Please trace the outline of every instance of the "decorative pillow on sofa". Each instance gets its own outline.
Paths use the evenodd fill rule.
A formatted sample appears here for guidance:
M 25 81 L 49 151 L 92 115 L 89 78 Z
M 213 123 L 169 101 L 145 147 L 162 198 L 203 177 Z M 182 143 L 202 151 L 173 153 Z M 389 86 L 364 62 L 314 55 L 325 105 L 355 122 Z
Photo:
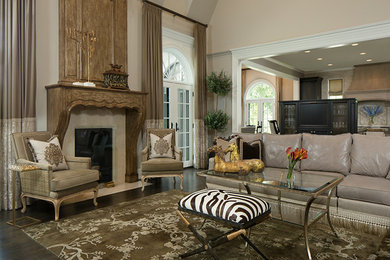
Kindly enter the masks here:
M 236 136 L 228 141 L 221 138 L 217 138 L 216 137 L 215 142 L 217 146 L 221 146 L 223 151 L 227 149 L 230 144 L 233 143 L 238 147 L 238 139 Z M 229 162 L 230 160 L 230 158 L 231 152 L 229 152 L 225 154 L 225 161 Z
M 243 159 L 262 159 L 261 153 L 262 143 L 262 133 L 253 134 L 245 133 L 240 133 L 239 135 L 238 133 L 240 143 L 239 147 L 240 153 L 240 158 Z
M 149 157 L 152 158 L 173 158 L 172 141 L 172 133 L 170 133 L 162 137 L 160 137 L 151 133 L 150 134 L 150 144 L 151 144 Z
M 62 152 L 60 144 L 57 136 L 54 136 L 47 141 L 47 142 L 35 140 L 33 139 L 29 139 L 30 148 L 32 149 L 33 157 L 39 163 L 47 164 L 52 166 L 53 171 L 65 170 L 69 169 L 64 156 Z
M 286 154 L 286 150 L 289 146 L 293 149 L 297 148 L 301 148 L 301 139 L 302 135 L 300 134 L 283 135 L 269 134 L 263 134 L 263 155 L 264 163 L 266 167 L 284 168 L 288 168 L 288 160 Z M 299 170 L 299 164 L 297 164 L 296 169 Z
M 301 170 L 307 170 L 322 171 L 343 173 L 345 175 L 349 173 L 351 165 L 350 154 L 352 141 L 352 137 L 350 133 L 337 135 L 317 135 L 304 133 L 302 136 L 302 147 L 306 149 L 308 154 L 308 158 L 301 161 Z
M 357 134 L 353 134 L 352 138 L 353 142 L 351 152 L 351 157 L 352 161 L 351 168 L 351 174 L 357 174 L 370 176 L 377 177 L 385 177 L 390 178 L 389 169 L 390 171 L 390 138 L 388 137 L 370 136 Z
M 240 140 L 240 148 L 242 149 L 241 156 L 243 160 L 250 159 L 261 159 L 260 152 L 261 148 L 261 144 L 260 140 L 257 141 L 247 142 Z

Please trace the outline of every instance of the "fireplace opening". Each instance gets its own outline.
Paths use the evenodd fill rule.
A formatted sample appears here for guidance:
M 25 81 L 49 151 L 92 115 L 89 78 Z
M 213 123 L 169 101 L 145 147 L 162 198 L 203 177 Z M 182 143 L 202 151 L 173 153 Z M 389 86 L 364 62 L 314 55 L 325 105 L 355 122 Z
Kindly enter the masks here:
M 112 128 L 85 128 L 81 129 L 75 129 L 75 156 L 86 157 L 91 157 L 91 163 L 93 168 L 99 169 L 100 175 L 99 182 L 104 183 L 111 182 L 113 177 L 112 174 Z

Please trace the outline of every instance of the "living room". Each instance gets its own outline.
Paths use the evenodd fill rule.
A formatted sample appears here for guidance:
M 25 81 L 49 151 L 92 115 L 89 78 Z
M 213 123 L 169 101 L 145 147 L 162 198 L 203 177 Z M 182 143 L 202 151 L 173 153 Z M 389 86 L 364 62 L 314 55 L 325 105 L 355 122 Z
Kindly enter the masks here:
M 356 133 L 369 136 L 386 135 L 390 126 L 388 66 L 390 59 L 386 59 L 389 49 L 385 47 L 381 56 L 370 56 L 373 52 L 359 49 L 358 55 L 362 62 L 341 65 L 325 56 L 315 56 L 321 51 L 342 48 L 360 48 L 373 41 L 384 41 L 390 37 L 389 3 L 383 0 L 367 1 L 296 2 L 276 1 L 248 1 L 244 4 L 234 0 L 192 1 L 166 0 L 144 1 L 140 0 L 80 1 L 54 0 L 24 1 L 18 8 L 12 0 L 2 3 L 3 10 L 10 10 L 23 19 L 30 19 L 33 37 L 35 43 L 26 47 L 34 56 L 27 58 L 21 79 L 14 81 L 6 68 L 17 57 L 12 37 L 3 41 L 2 83 L 2 117 L 1 194 L 1 256 L 7 259 L 27 257 L 30 248 L 34 258 L 72 258 L 72 250 L 81 250 L 76 257 L 81 258 L 113 259 L 131 257 L 135 259 L 170 259 L 197 247 L 196 240 L 174 211 L 168 210 L 159 216 L 143 207 L 132 208 L 122 203 L 144 204 L 156 208 L 172 208 L 172 199 L 176 208 L 179 200 L 190 192 L 213 186 L 220 188 L 220 182 L 207 181 L 197 173 L 210 167 L 208 150 L 217 136 L 224 137 L 247 130 L 268 133 L 272 130 L 267 120 L 276 119 L 283 136 L 288 133 L 279 105 L 284 102 L 300 100 L 300 79 L 320 77 L 320 99 L 327 99 L 333 95 L 356 100 L 356 129 L 343 132 L 352 134 L 350 139 L 337 141 L 349 145 L 348 155 L 356 148 L 348 143 Z M 91 201 L 94 187 L 86 185 L 90 194 L 86 201 L 63 203 L 54 217 L 52 205 L 43 200 L 27 201 L 27 213 L 21 214 L 22 202 L 16 197 L 16 217 L 31 216 L 43 222 L 20 230 L 5 223 L 13 217 L 13 195 L 19 196 L 21 191 L 20 180 L 16 181 L 16 191 L 12 191 L 15 172 L 9 170 L 16 160 L 10 137 L 10 133 L 47 131 L 58 136 L 64 154 L 78 157 L 87 131 L 98 131 L 104 140 L 108 137 L 105 158 L 110 158 L 108 181 L 99 186 L 96 208 Z M 340 209 L 338 216 L 331 211 L 342 201 L 331 197 L 329 211 L 336 230 L 347 237 L 359 234 L 347 228 L 347 217 L 367 216 L 367 220 L 351 221 L 350 228 L 365 230 L 352 246 L 362 248 L 356 255 L 361 258 L 384 259 L 390 256 L 388 227 L 389 211 L 388 199 L 374 205 L 356 204 Z M 130 222 L 115 222 L 115 228 L 99 232 L 112 233 L 130 224 L 130 235 L 119 238 L 116 244 L 102 243 L 104 236 L 89 237 L 85 242 L 98 245 L 89 249 L 90 255 L 86 254 L 75 243 L 70 251 L 53 247 L 53 243 L 62 233 L 50 233 L 59 225 L 70 234 L 78 221 L 85 224 L 96 215 L 95 225 L 106 216 L 105 208 L 128 218 Z M 168 172 L 157 171 L 148 176 L 143 166 L 144 148 L 150 147 L 151 135 L 147 128 L 173 128 L 173 144 L 179 147 L 182 166 Z M 264 249 L 265 255 L 272 259 L 289 256 L 289 249 L 293 258 L 333 259 L 353 257 L 353 252 L 344 244 L 346 240 L 331 240 L 342 248 L 339 255 L 326 245 L 322 247 L 310 242 L 311 251 L 306 249 L 305 239 L 301 237 L 299 245 L 291 249 L 291 244 L 280 254 L 275 247 Z M 161 14 L 160 34 L 161 62 L 155 62 L 153 52 L 146 55 L 143 47 L 156 45 L 151 29 L 145 25 L 144 5 L 154 6 Z M 205 76 L 222 71 L 231 80 L 231 91 L 224 97 L 207 92 Z M 246 96 L 256 84 L 273 88 L 272 109 L 266 114 L 250 107 L 260 108 L 267 100 L 255 102 Z M 207 112 L 222 110 L 229 118 L 225 127 L 216 130 L 206 128 L 203 119 Z M 238 257 L 257 258 L 255 250 L 245 249 L 243 239 L 234 239 L 233 251 Z M 115 75 L 127 75 L 125 87 L 101 87 L 114 70 Z M 385 111 L 372 118 L 362 112 L 363 106 L 375 106 Z M 155 243 L 164 248 L 161 252 L 151 243 L 140 245 L 135 239 L 144 231 L 143 243 L 156 234 Z M 328 239 L 317 232 L 332 230 L 320 221 L 321 228 L 311 227 L 322 243 Z M 384 181 L 388 181 L 383 161 L 379 160 L 375 169 Z M 323 159 L 321 171 L 344 173 L 330 157 L 330 161 L 336 168 L 328 169 Z M 337 91 L 329 92 L 329 80 L 342 80 Z M 167 234 L 175 234 L 183 240 L 160 238 L 159 228 Z M 168 217 L 171 222 L 153 229 L 161 216 Z M 293 129 L 291 134 L 299 133 L 302 146 L 306 141 L 304 131 Z M 383 139 L 383 155 L 387 159 L 388 139 Z M 361 81 L 370 77 L 380 78 L 374 87 L 371 81 Z M 217 252 L 222 259 L 228 258 L 222 247 Z M 1 20 L 7 25 L 16 22 L 5 16 Z M 262 137 L 258 150 L 269 145 Z M 298 165 L 318 157 L 308 151 L 308 159 Z M 353 209 L 358 213 L 353 216 L 341 211 Z M 70 237 L 60 243 L 72 243 L 77 237 Z M 290 143 L 284 139 L 283 157 Z M 82 48 L 84 32 L 89 44 Z M 263 224 L 259 224 L 253 234 L 258 235 Z M 111 207 L 123 204 L 123 212 Z M 30 5 L 28 12 L 15 11 Z M 253 238 L 257 247 L 264 250 L 258 240 Z M 12 35 L 15 29 L 11 29 L 2 38 Z M 90 82 L 97 86 L 72 84 Z M 378 190 L 386 198 L 385 187 Z M 277 211 L 272 204 L 273 216 L 278 216 Z M 19 106 L 13 111 L 10 102 Z M 79 226 L 80 230 L 87 233 L 87 228 Z M 345 49 L 340 51 L 338 56 L 347 53 Z M 312 61 L 303 60 L 311 54 Z M 110 63 L 122 65 L 110 68 Z M 313 68 L 323 62 L 323 68 Z M 358 197 L 366 191 L 357 191 Z M 365 244 L 364 239 L 374 241 Z M 104 166 L 100 165 L 100 176 Z M 218 226 L 224 232 L 229 230 Z

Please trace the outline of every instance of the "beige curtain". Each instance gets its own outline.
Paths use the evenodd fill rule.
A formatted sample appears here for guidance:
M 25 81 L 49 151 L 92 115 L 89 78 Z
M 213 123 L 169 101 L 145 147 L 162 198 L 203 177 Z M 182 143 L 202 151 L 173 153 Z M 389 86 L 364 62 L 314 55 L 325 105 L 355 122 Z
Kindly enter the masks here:
M 142 90 L 149 93 L 147 97 L 146 115 L 145 128 L 163 128 L 163 100 L 162 55 L 162 26 L 161 9 L 148 4 L 144 3 L 142 12 L 142 47 L 143 45 L 142 54 Z
M 0 188 L 0 209 L 12 209 L 12 173 L 8 169 L 14 160 L 10 136 L 11 132 L 26 132 L 35 130 L 35 107 L 36 85 L 35 26 L 35 0 L 8 0 L 0 2 L 0 21 L 1 25 L 0 34 L 0 47 L 1 51 L 0 56 L 1 61 L 0 64 L 0 95 L 1 105 L 0 118 L 1 122 L 0 131 L 0 177 L 1 181 Z M 17 206 L 20 207 L 20 181 L 17 179 L 16 200 Z
M 195 168 L 207 168 L 208 158 L 207 151 L 208 139 L 207 134 L 207 130 L 204 124 L 204 118 L 207 112 L 207 105 L 206 68 L 206 27 L 199 24 L 195 24 L 194 31 L 194 41 L 195 55 L 194 59 L 195 77 L 195 150 Z
M 280 115 L 279 106 L 279 102 L 281 99 L 283 88 L 283 79 L 279 77 L 276 77 L 275 95 L 275 118 L 278 122 L 278 123 L 280 127 Z

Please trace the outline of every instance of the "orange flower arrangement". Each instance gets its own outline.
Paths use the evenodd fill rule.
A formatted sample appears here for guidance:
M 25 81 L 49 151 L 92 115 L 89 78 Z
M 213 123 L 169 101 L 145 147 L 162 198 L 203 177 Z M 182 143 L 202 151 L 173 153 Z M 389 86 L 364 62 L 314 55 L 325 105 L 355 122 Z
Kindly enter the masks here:
M 293 152 L 291 147 L 286 148 L 286 152 L 289 164 L 288 167 L 288 172 L 287 179 L 291 179 L 293 171 L 294 168 L 297 162 L 308 158 L 307 150 L 303 148 L 300 149 L 296 148 Z

